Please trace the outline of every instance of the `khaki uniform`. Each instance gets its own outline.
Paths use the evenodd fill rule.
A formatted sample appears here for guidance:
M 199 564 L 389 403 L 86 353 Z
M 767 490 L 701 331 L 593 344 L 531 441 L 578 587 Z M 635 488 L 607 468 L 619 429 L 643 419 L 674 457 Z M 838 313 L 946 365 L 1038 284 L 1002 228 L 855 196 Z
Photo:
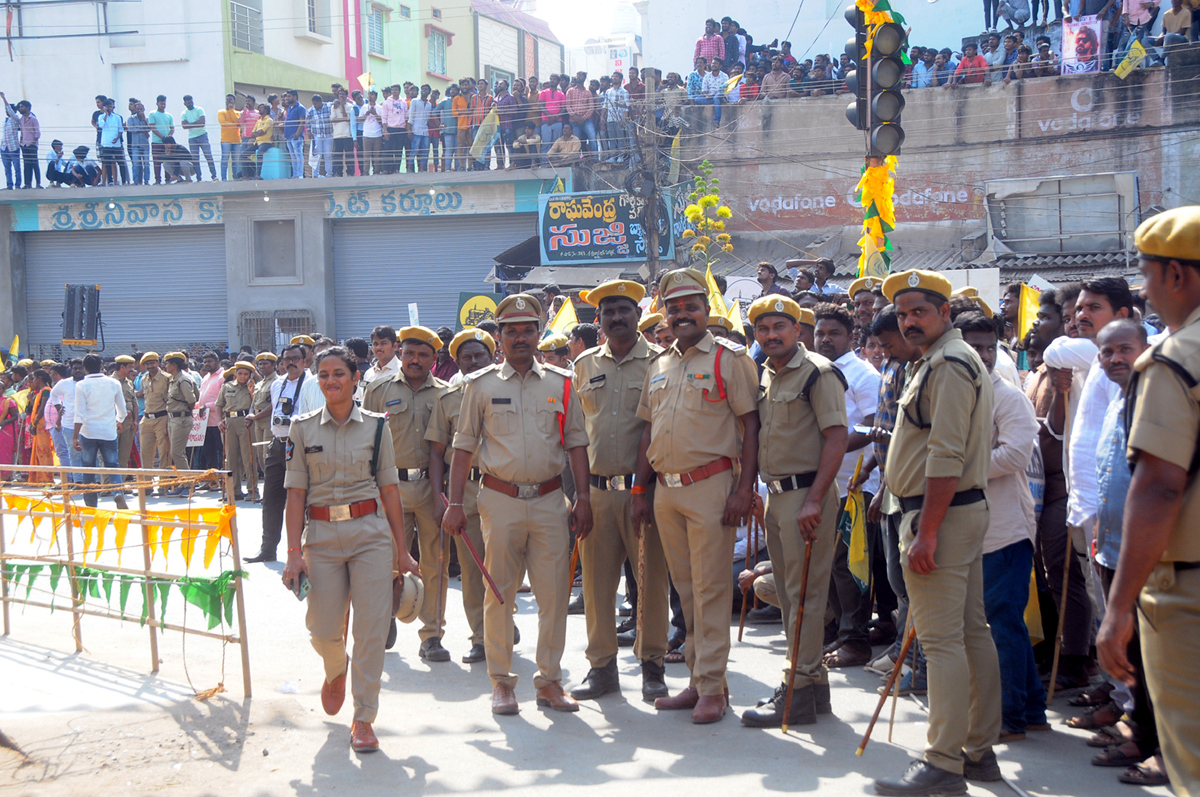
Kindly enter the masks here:
M 138 420 L 138 406 L 133 381 L 129 379 L 121 379 L 123 397 L 129 414 L 123 424 L 123 428 L 118 431 L 118 468 L 129 468 L 135 436 L 134 426 Z
M 344 637 L 347 608 L 353 606 L 352 627 L 354 641 L 350 679 L 355 721 L 374 722 L 377 714 L 385 648 L 391 617 L 393 569 L 396 557 L 394 539 L 379 496 L 379 488 L 398 483 L 390 437 L 384 434 L 380 441 L 377 472 L 373 478 L 370 471 L 379 416 L 354 407 L 347 422 L 339 427 L 324 408 L 296 417 L 291 425 L 286 467 L 285 488 L 306 490 L 306 506 L 340 506 L 375 499 L 375 512 L 347 521 L 307 520 L 302 544 L 311 587 L 307 600 L 307 624 L 314 649 L 322 659 L 327 682 L 348 671 Z
M 182 371 L 175 376 L 169 378 L 167 397 L 165 405 L 168 413 L 168 432 L 170 444 L 170 466 L 182 471 L 188 469 L 187 452 L 187 440 L 192 427 L 193 409 L 199 397 L 199 392 L 187 371 Z
M 224 437 L 225 459 L 225 467 L 232 472 L 235 491 L 240 490 L 243 478 L 247 481 L 248 491 L 254 492 L 254 469 L 253 456 L 250 442 L 250 431 L 245 422 L 246 416 L 252 411 L 253 395 L 251 384 L 242 385 L 235 380 L 222 385 L 215 405 L 218 412 L 225 422 L 226 430 Z
M 1200 375 L 1200 309 L 1196 309 L 1180 329 L 1139 357 L 1130 391 L 1133 413 L 1127 441 L 1131 463 L 1143 451 L 1188 471 L 1189 477 L 1178 517 L 1159 565 L 1155 567 L 1139 597 L 1141 646 L 1146 679 L 1157 720 L 1159 738 L 1172 787 L 1178 795 L 1200 795 L 1200 699 L 1195 690 L 1200 677 L 1200 491 L 1194 469 L 1200 421 L 1199 390 L 1190 386 L 1172 364 L 1195 379 Z
M 684 475 L 726 457 L 735 460 L 741 456 L 742 435 L 738 417 L 757 410 L 758 385 L 756 367 L 741 345 L 707 334 L 694 346 L 682 354 L 675 343 L 651 361 L 636 416 L 652 424 L 648 460 L 657 474 Z M 690 685 L 703 696 L 721 696 L 726 690 L 725 673 L 730 645 L 730 611 L 733 588 L 731 574 L 735 529 L 722 523 L 725 505 L 736 484 L 735 473 L 732 468 L 686 486 L 670 487 L 660 483 L 655 492 L 654 513 L 673 584 L 681 597 L 688 639 L 684 654 L 691 673 Z M 726 399 L 717 400 L 720 390 L 716 376 L 717 352 L 725 350 L 720 362 Z
M 616 591 L 627 557 L 639 574 L 639 543 L 632 521 L 630 488 L 636 465 L 638 449 L 646 422 L 636 416 L 651 359 L 662 351 L 640 336 L 631 352 L 618 363 L 607 343 L 582 353 L 575 362 L 575 385 L 585 417 L 589 442 L 589 465 L 593 480 L 591 494 L 594 527 L 580 545 L 588 642 L 586 655 L 592 668 L 603 668 L 619 653 L 615 625 Z M 661 665 L 666 654 L 669 617 L 669 590 L 665 557 L 657 528 L 644 528 L 646 560 L 637 599 L 642 603 L 643 623 L 635 644 L 635 654 L 639 660 Z
M 518 678 L 511 673 L 513 629 L 511 607 L 526 568 L 537 604 L 539 628 L 536 657 L 539 673 L 533 678 L 536 689 L 562 680 L 561 657 L 565 647 L 567 608 L 570 597 L 568 501 L 560 488 L 533 498 L 514 498 L 485 486 L 480 489 L 478 504 L 486 550 L 485 564 L 506 602 L 503 607 L 489 590 L 484 599 L 485 644 L 489 674 L 494 684 L 515 687 Z M 508 364 L 490 366 L 468 377 L 453 448 L 475 454 L 474 463 L 484 474 L 515 485 L 538 485 L 560 476 L 567 463 L 566 450 L 589 445 L 583 414 L 568 371 L 535 362 L 524 378 Z M 561 431 L 559 418 L 565 414 Z
M 484 592 L 486 588 L 482 574 L 464 543 L 456 537 L 455 542 L 461 573 L 463 607 L 471 630 L 470 644 L 484 644 Z M 443 390 L 437 397 L 424 440 L 439 443 L 445 447 L 445 461 L 448 469 L 454 453 L 453 440 L 458 427 L 466 382 L 461 382 Z M 463 532 L 482 558 L 486 555 L 478 506 L 480 471 L 473 467 L 463 488 L 463 506 L 466 522 Z M 441 489 L 441 485 L 434 485 L 434 490 Z
M 271 385 L 280 376 L 275 373 L 260 380 L 255 387 L 252 405 L 253 414 L 257 414 L 271 405 Z M 273 437 L 270 428 L 271 420 L 269 412 L 265 417 L 256 419 L 252 428 L 252 443 L 270 442 Z M 252 446 L 257 466 L 265 473 L 267 452 L 268 446 Z
M 148 372 L 143 375 L 142 386 L 144 401 L 144 413 L 140 425 L 140 449 L 143 468 L 155 468 L 157 454 L 157 468 L 169 468 L 171 460 L 170 441 L 168 430 L 168 420 L 166 403 L 170 377 L 165 371 L 160 370 L 152 379 Z
M 997 741 L 1001 726 L 1001 689 L 997 653 L 986 620 L 983 592 L 982 547 L 989 520 L 988 502 L 979 499 L 949 507 L 939 531 L 935 555 L 936 571 L 922 576 L 909 569 L 907 553 L 917 534 L 919 509 L 907 508 L 902 517 L 899 544 L 912 621 L 928 662 L 929 704 L 928 746 L 924 757 L 928 764 L 961 775 L 963 749 L 975 761 Z M 898 406 L 898 416 L 886 464 L 889 487 L 903 506 L 924 495 L 926 478 L 957 478 L 956 495 L 986 488 L 990 463 L 993 410 L 992 385 L 985 367 L 957 330 L 950 329 L 913 365 Z
M 805 545 L 798 526 L 798 517 L 809 492 L 809 487 L 790 488 L 795 484 L 788 477 L 804 477 L 809 482 L 815 475 L 824 441 L 822 433 L 830 427 L 846 427 L 845 384 L 832 361 L 801 346 L 787 365 L 777 373 L 768 361 L 762 375 L 763 396 L 760 401 L 759 476 L 769 487 L 764 516 L 777 601 L 782 611 L 789 657 L 793 646 L 795 609 L 803 602 L 806 621 L 802 626 L 795 685 L 828 684 L 828 672 L 822 661 L 824 627 L 822 622 L 829 594 L 829 586 L 838 536 L 839 493 L 835 479 L 821 500 L 821 520 L 813 543 L 807 591 L 800 596 Z M 788 661 L 784 662 L 784 680 L 789 675 Z
M 387 415 L 400 482 L 399 489 L 403 505 L 406 547 L 410 549 L 414 533 L 418 539 L 420 572 L 425 588 L 423 604 L 419 613 L 422 624 L 419 634 L 422 642 L 431 637 L 441 638 L 444 632 L 444 610 L 448 577 L 449 543 L 435 519 L 435 493 L 428 476 L 430 453 L 425 436 L 438 392 L 447 387 L 446 383 L 430 375 L 419 389 L 412 388 L 402 370 L 391 378 L 377 379 L 369 384 L 363 398 L 363 409 Z

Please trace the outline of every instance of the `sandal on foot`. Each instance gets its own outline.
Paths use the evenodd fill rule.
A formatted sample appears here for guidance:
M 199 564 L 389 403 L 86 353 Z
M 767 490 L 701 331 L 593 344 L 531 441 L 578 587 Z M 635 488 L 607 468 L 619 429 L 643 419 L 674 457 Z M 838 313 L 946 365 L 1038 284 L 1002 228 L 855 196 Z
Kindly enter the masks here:
M 1074 707 L 1083 707 L 1087 708 L 1104 706 L 1111 702 L 1111 694 L 1114 688 L 1113 684 L 1109 682 L 1105 682 L 1094 689 L 1087 690 L 1069 699 L 1068 704 Z
M 1078 717 L 1069 718 L 1063 723 L 1074 729 L 1095 730 L 1111 725 L 1120 720 L 1123 712 L 1115 702 L 1110 702 L 1105 705 L 1088 710 Z
M 676 664 L 685 663 L 686 659 L 684 649 L 686 644 L 681 644 L 679 647 L 666 653 L 663 661 L 668 664 Z
M 1101 728 L 1087 740 L 1086 744 L 1090 747 L 1103 749 L 1111 746 L 1124 744 L 1128 742 L 1136 742 L 1139 736 L 1137 728 L 1129 721 L 1123 720 L 1113 725 Z
M 869 647 L 864 650 L 857 649 L 844 645 L 825 657 L 824 663 L 827 668 L 838 668 L 862 666 L 871 662 L 871 651 Z
M 1092 757 L 1090 764 L 1101 767 L 1129 767 L 1139 765 L 1144 759 L 1137 747 L 1136 743 L 1127 743 L 1134 753 L 1130 754 L 1122 751 L 1127 745 L 1109 746 L 1102 752 Z
M 1169 785 L 1170 781 L 1165 772 L 1165 767 L 1158 754 L 1141 763 L 1130 767 L 1118 776 L 1118 780 L 1124 783 L 1143 786 L 1154 786 Z

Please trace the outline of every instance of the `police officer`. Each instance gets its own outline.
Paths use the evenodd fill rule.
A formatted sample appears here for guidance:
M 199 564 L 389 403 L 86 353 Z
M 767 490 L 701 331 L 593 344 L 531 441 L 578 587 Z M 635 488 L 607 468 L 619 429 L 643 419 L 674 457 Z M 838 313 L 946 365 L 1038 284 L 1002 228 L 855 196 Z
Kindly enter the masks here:
M 242 478 L 246 480 L 248 495 L 257 499 L 257 483 L 250 440 L 250 426 L 254 423 L 250 418 L 254 396 L 254 388 L 251 378 L 254 371 L 254 364 L 244 361 L 239 361 L 225 372 L 225 377 L 234 376 L 233 381 L 227 382 L 221 387 L 215 406 L 220 418 L 218 426 L 224 437 L 225 467 L 232 472 L 235 493 L 231 500 L 244 500 L 247 496 L 241 492 Z
M 384 661 L 384 645 L 392 604 L 392 584 L 395 572 L 416 572 L 417 567 L 403 546 L 403 513 L 389 435 L 383 433 L 384 417 L 360 409 L 353 401 L 357 372 L 354 357 L 342 347 L 334 347 L 323 353 L 318 363 L 318 378 L 325 401 L 323 408 L 298 416 L 289 426 L 286 475 L 288 556 L 282 582 L 297 591 L 302 573 L 310 585 L 306 622 L 313 646 L 324 662 L 325 678 L 320 696 L 325 713 L 336 716 L 344 701 L 346 676 L 352 663 L 354 714 L 350 743 L 356 752 L 373 752 L 380 746 L 372 728 L 378 711 L 380 682 Z M 347 608 L 352 607 L 353 650 L 348 662 L 344 638 Z
M 430 448 L 430 481 L 436 491 L 444 490 L 445 475 L 453 454 L 453 437 L 458 429 L 466 377 L 492 364 L 495 356 L 496 343 L 489 333 L 473 327 L 467 327 L 455 335 L 448 345 L 449 354 L 455 361 L 464 380 L 443 389 L 437 397 L 425 436 Z M 470 649 L 462 658 L 463 663 L 476 663 L 487 659 L 484 644 L 484 582 L 482 574 L 461 538 L 467 538 L 481 557 L 485 551 L 478 506 L 479 484 L 482 474 L 478 467 L 471 467 L 464 485 L 463 500 L 466 521 L 463 534 L 454 537 L 461 573 L 463 606 L 470 628 Z M 435 496 L 435 518 L 440 526 L 447 508 L 441 494 Z
M 1102 668 L 1132 686 L 1136 677 L 1126 651 L 1133 634 L 1134 606 L 1141 612 L 1140 635 L 1145 677 L 1157 719 L 1159 739 L 1171 785 L 1178 794 L 1200 794 L 1200 699 L 1195 691 L 1200 678 L 1200 495 L 1196 468 L 1200 415 L 1196 386 L 1200 376 L 1200 207 L 1188 206 L 1166 211 L 1143 222 L 1135 232 L 1144 294 L 1171 334 L 1137 359 L 1126 415 L 1132 476 L 1125 509 L 1126 528 L 1136 527 L 1136 544 L 1123 544 L 1097 643 Z
M 526 568 L 538 607 L 539 625 L 536 659 L 539 671 L 534 680 L 538 706 L 561 711 L 578 711 L 578 703 L 562 692 L 560 659 L 565 646 L 567 607 L 570 596 L 568 503 L 562 490 L 562 471 L 569 459 L 576 483 L 576 498 L 570 513 L 578 539 L 586 539 L 592 525 L 584 417 L 568 371 L 536 362 L 535 354 L 543 317 L 541 304 L 530 294 L 518 294 L 505 298 L 495 310 L 505 362 L 471 374 L 463 399 L 450 473 L 449 504 L 442 523 L 447 531 L 458 535 L 465 528 L 464 491 L 473 458 L 482 474 L 478 503 L 483 534 L 487 546 L 485 563 L 503 596 L 503 606 L 489 590 L 484 601 L 485 643 L 489 673 L 493 684 L 492 711 L 497 714 L 515 714 L 519 710 L 514 690 L 517 679 L 511 672 L 513 626 L 510 608 Z
M 650 343 L 657 344 L 654 332 L 655 328 L 664 320 L 664 316 L 660 313 L 655 312 L 642 316 L 639 321 L 638 330 L 645 338 Z
M 798 338 L 799 344 L 804 346 L 807 350 L 811 351 L 815 350 L 815 314 L 811 309 L 805 308 L 800 308 L 800 316 L 799 320 L 800 328 Z
M 160 369 L 160 357 L 156 352 L 148 351 L 141 356 L 139 363 L 142 369 L 141 391 L 144 402 L 144 413 L 140 427 L 140 453 L 143 468 L 151 469 L 156 467 L 167 468 L 171 460 L 166 403 L 170 377 Z
M 120 468 L 129 468 L 134 442 L 138 432 L 138 406 L 132 377 L 135 370 L 136 361 L 131 355 L 119 355 L 113 359 L 117 366 L 113 375 L 120 383 L 128 414 L 126 418 L 118 424 L 118 460 Z
M 277 379 L 270 385 L 270 430 L 272 437 L 267 453 L 263 487 L 263 536 L 260 551 L 245 561 L 251 563 L 276 561 L 278 544 L 281 538 L 287 493 L 284 486 L 286 465 L 285 448 L 292 418 L 305 412 L 300 406 L 305 381 L 310 375 L 304 366 L 305 352 L 302 345 L 290 344 L 283 351 L 283 360 L 286 376 Z
M 555 333 L 547 336 L 540 341 L 537 347 L 541 362 L 562 368 L 570 369 L 571 365 L 569 349 L 567 336 L 560 333 Z
M 802 627 L 789 722 L 795 724 L 815 723 L 817 714 L 831 712 L 828 672 L 822 661 L 823 623 L 837 541 L 839 494 L 835 480 L 846 450 L 848 435 L 844 377 L 831 361 L 799 344 L 801 307 L 784 295 L 767 295 L 752 303 L 747 313 L 757 341 L 767 357 L 761 381 L 759 471 L 769 490 L 764 513 L 767 543 L 787 640 L 787 660 L 792 657 L 795 613 L 802 601 L 806 620 Z M 754 727 L 778 727 L 784 717 L 789 663 L 785 659 L 784 678 L 770 699 L 742 714 L 742 724 Z M 813 544 L 805 595 L 800 595 L 806 542 Z
M 852 313 L 855 327 L 860 330 L 868 330 L 874 318 L 875 290 L 881 286 L 882 281 L 873 277 L 861 277 L 850 284 L 848 291 L 853 307 Z
M 447 662 L 451 656 L 440 643 L 444 630 L 444 611 L 448 576 L 449 554 L 448 540 L 435 519 L 435 491 L 429 477 L 430 449 L 425 437 L 436 396 L 448 384 L 430 374 L 438 351 L 443 343 L 434 331 L 418 326 L 402 328 L 399 333 L 401 368 L 395 375 L 377 377 L 368 385 L 363 398 L 363 408 L 387 416 L 400 480 L 399 490 L 404 506 L 405 545 L 410 546 L 414 534 L 418 541 L 421 578 L 425 588 L 423 605 L 420 609 L 420 658 L 433 662 Z M 389 636 L 389 649 L 395 639 Z
M 632 522 L 630 493 L 639 445 L 645 424 L 636 414 L 650 360 L 662 350 L 649 344 L 637 329 L 644 287 L 628 280 L 609 281 L 582 295 L 585 301 L 598 308 L 598 318 L 607 342 L 581 353 L 575 361 L 575 381 L 588 432 L 594 528 L 580 543 L 588 643 L 586 653 L 590 667 L 585 683 L 570 692 L 575 699 L 594 699 L 620 689 L 617 668 L 618 641 L 613 620 L 616 612 L 616 590 L 627 557 L 638 571 L 639 535 Z M 663 662 L 667 649 L 669 602 L 666 563 L 657 529 L 651 525 L 642 530 L 646 559 L 637 594 L 644 622 L 635 643 L 635 654 L 642 663 L 642 697 L 648 701 L 667 696 Z
M 985 492 L 990 464 L 993 416 L 992 385 L 982 361 L 950 322 L 951 282 L 936 272 L 913 270 L 889 276 L 883 285 L 884 294 L 893 302 L 904 339 L 922 352 L 913 365 L 898 406 L 898 416 L 886 463 L 888 485 L 902 507 L 900 545 L 911 618 L 927 658 L 929 709 L 928 745 L 922 759 L 913 763 L 901 778 L 875 781 L 876 793 L 891 795 L 964 793 L 964 779 L 1000 780 L 1000 772 L 992 749 L 1001 728 L 1001 690 L 997 654 L 986 620 L 983 592 L 982 547 L 990 516 Z
M 187 451 L 187 444 L 192 425 L 193 410 L 199 398 L 199 391 L 188 372 L 186 356 L 181 352 L 169 352 L 164 359 L 165 367 L 169 380 L 165 405 L 168 417 L 168 432 L 170 443 L 170 465 L 179 471 L 188 470 Z M 188 493 L 188 488 L 182 485 L 166 494 L 182 495 Z
M 720 721 L 728 704 L 725 674 L 730 644 L 729 615 L 732 599 L 731 567 L 736 526 L 746 523 L 754 502 L 758 451 L 757 371 L 744 346 L 713 336 L 707 329 L 709 306 L 704 275 L 692 269 L 678 269 L 662 275 L 660 294 L 675 342 L 652 361 L 639 403 L 637 417 L 649 422 L 641 438 L 632 505 L 634 523 L 644 527 L 653 521 L 648 490 L 653 489 L 653 519 L 657 524 L 673 583 L 681 598 L 687 632 L 686 658 L 691 674 L 689 686 L 674 696 L 655 699 L 657 709 L 691 709 L 695 724 Z M 656 471 L 658 486 L 648 484 Z
M 270 352 L 260 352 L 255 359 L 260 379 L 255 386 L 251 417 L 254 423 L 251 429 L 252 444 L 256 466 L 264 471 L 268 446 L 259 443 L 269 443 L 272 437 L 270 430 L 271 396 L 271 385 L 279 378 L 276 368 L 278 357 Z M 256 502 L 260 500 L 257 495 L 252 499 Z

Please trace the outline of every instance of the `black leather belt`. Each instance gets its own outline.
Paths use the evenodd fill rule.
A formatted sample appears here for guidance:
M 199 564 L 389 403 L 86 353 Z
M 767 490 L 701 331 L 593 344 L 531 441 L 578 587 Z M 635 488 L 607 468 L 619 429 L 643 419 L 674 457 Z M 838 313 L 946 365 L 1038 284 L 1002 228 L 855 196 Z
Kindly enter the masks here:
M 811 487 L 815 480 L 816 472 L 809 472 L 785 477 L 779 480 L 766 482 L 769 492 L 775 494 L 787 492 Z
M 481 481 L 483 475 L 481 470 L 479 468 L 473 467 L 469 470 L 468 476 L 468 480 L 474 482 Z
M 1173 565 L 1176 572 L 1200 569 L 1200 562 L 1183 562 L 1177 561 L 1173 563 Z
M 226 418 L 235 417 L 245 417 L 250 414 L 251 410 L 239 410 L 235 411 L 231 411 L 226 413 Z
M 400 481 L 411 482 L 428 479 L 429 477 L 429 469 L 404 469 L 402 468 L 398 470 Z
M 982 501 L 987 497 L 984 490 L 976 488 L 955 493 L 949 505 L 950 507 L 968 505 Z M 924 494 L 910 497 L 897 497 L 904 512 L 922 509 L 925 498 Z
M 612 476 L 600 476 L 592 474 L 589 479 L 591 486 L 601 490 L 614 491 L 626 491 L 632 488 L 634 480 L 633 474 L 628 474 Z
M 160 412 L 146 412 L 144 416 L 154 419 L 166 416 L 168 414 L 165 410 Z
M 168 413 L 172 418 L 187 417 L 192 417 L 193 412 L 189 410 L 190 411 L 178 412 L 172 412 Z

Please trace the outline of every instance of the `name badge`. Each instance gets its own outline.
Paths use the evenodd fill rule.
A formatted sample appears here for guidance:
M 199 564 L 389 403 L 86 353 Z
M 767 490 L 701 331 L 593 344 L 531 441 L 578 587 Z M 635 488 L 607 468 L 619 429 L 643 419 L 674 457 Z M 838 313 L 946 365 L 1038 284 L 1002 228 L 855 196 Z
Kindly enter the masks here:
M 494 405 L 507 405 L 511 404 L 511 398 L 492 398 L 490 402 Z
M 589 384 L 592 384 L 605 381 L 606 379 L 606 374 L 602 374 L 589 380 Z
M 394 400 L 385 403 L 385 406 L 393 406 L 401 404 L 403 401 L 402 397 Z
M 309 454 L 318 453 L 323 451 L 323 446 L 318 445 L 314 446 L 309 446 L 305 447 L 305 455 Z

